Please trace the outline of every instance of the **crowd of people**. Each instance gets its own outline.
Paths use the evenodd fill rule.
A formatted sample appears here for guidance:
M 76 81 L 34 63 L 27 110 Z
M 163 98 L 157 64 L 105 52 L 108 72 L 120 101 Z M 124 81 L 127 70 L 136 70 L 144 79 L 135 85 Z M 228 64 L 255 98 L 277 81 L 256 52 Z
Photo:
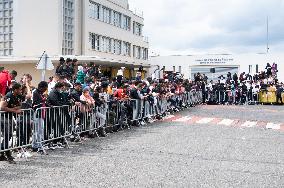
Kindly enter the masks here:
M 268 62 L 265 70 L 253 75 L 243 72 L 239 76 L 237 73 L 231 74 L 229 71 L 226 76 L 223 75 L 219 76 L 217 81 L 209 80 L 207 76 L 199 73 L 195 74 L 195 82 L 200 84 L 202 89 L 203 95 L 203 103 L 206 104 L 249 104 L 247 103 L 254 104 L 262 101 L 262 96 L 258 93 L 265 93 L 265 97 L 268 97 L 267 93 L 271 92 L 271 97 L 274 97 L 276 94 L 276 99 L 274 103 L 283 104 L 282 97 L 283 90 L 284 86 L 283 83 L 278 81 L 277 76 L 278 71 L 277 68 L 277 64 L 273 63 L 272 67 Z
M 104 111 L 98 110 L 94 113 L 100 122 L 96 133 L 100 136 L 104 137 L 110 132 L 118 131 L 127 128 L 131 125 L 138 126 L 143 122 L 132 121 L 132 122 L 127 121 L 133 114 L 133 104 L 125 101 L 138 100 L 147 101 L 155 106 L 158 98 L 167 98 L 167 102 L 171 104 L 171 111 L 178 111 L 186 105 L 182 101 L 171 97 L 182 94 L 187 93 L 193 90 L 202 90 L 203 104 L 243 104 L 249 101 L 258 101 L 258 91 L 275 91 L 277 95 L 277 101 L 283 102 L 281 96 L 283 89 L 283 83 L 279 83 L 277 79 L 277 68 L 276 64 L 266 66 L 266 71 L 253 75 L 242 73 L 240 75 L 228 73 L 225 78 L 222 74 L 217 82 L 209 81 L 206 76 L 199 73 L 195 75 L 194 80 L 184 79 L 183 75 L 174 73 L 165 73 L 162 79 L 149 78 L 143 79 L 141 75 L 143 68 L 141 67 L 134 78 L 125 78 L 123 75 L 124 67 L 119 70 L 116 77 L 110 77 L 110 74 L 102 73 L 101 67 L 92 62 L 88 64 L 81 64 L 75 59 L 68 59 L 60 58 L 55 74 L 50 78 L 48 82 L 42 81 L 35 86 L 32 82 L 32 76 L 29 74 L 24 74 L 17 83 L 17 71 L 6 71 L 4 67 L 0 67 L 0 96 L 1 100 L 0 104 L 1 116 L 1 150 L 6 152 L 0 152 L 0 161 L 8 161 L 14 164 L 14 160 L 9 149 L 9 142 L 12 136 L 11 132 L 14 130 L 14 122 L 13 117 L 17 114 L 22 114 L 24 109 L 31 109 L 35 111 L 39 109 L 67 106 L 77 107 L 78 111 L 76 114 L 76 125 L 83 122 L 85 112 L 91 112 L 95 107 L 108 109 L 108 114 Z M 62 127 L 54 127 L 56 118 L 61 118 L 54 109 L 52 114 L 56 114 L 47 121 L 43 115 L 36 115 L 34 120 L 35 126 L 41 129 L 34 132 L 35 138 L 32 138 L 32 126 L 25 126 L 25 134 L 21 131 L 17 131 L 18 141 L 18 146 L 26 145 L 32 142 L 32 151 L 44 153 L 42 141 L 51 139 L 50 135 L 55 135 L 55 139 L 48 143 L 50 147 L 56 143 L 66 144 L 64 134 Z M 79 141 L 81 136 L 88 137 L 93 137 L 95 133 L 89 132 L 85 132 L 78 135 L 74 135 L 70 141 Z M 113 124 L 112 117 L 119 118 L 118 126 L 110 126 L 110 129 L 106 129 L 106 124 Z M 63 113 L 67 120 L 71 125 L 71 121 L 67 111 Z M 120 107 L 121 111 L 117 115 L 117 106 L 119 101 L 123 103 Z M 156 119 L 163 118 L 157 115 Z
M 92 62 L 88 64 L 80 65 L 76 59 L 68 59 L 60 58 L 59 64 L 53 77 L 50 78 L 48 82 L 42 81 L 35 86 L 32 82 L 32 76 L 29 74 L 24 74 L 17 83 L 17 72 L 5 70 L 4 66 L 0 68 L 0 94 L 1 101 L 0 106 L 1 114 L 1 134 L 3 138 L 1 141 L 1 150 L 6 152 L 0 152 L 0 161 L 8 161 L 14 164 L 14 160 L 9 149 L 9 145 L 15 125 L 13 118 L 15 115 L 23 113 L 23 109 L 33 109 L 34 111 L 49 107 L 72 106 L 76 106 L 80 109 L 75 117 L 79 119 L 78 124 L 82 123 L 82 113 L 92 111 L 94 107 L 104 107 L 110 110 L 109 116 L 120 116 L 118 126 L 114 126 L 107 130 L 105 125 L 111 123 L 111 117 L 106 117 L 106 113 L 102 111 L 96 111 L 96 117 L 100 119 L 101 124 L 98 128 L 97 133 L 101 136 L 106 136 L 109 132 L 118 131 L 129 127 L 130 125 L 139 126 L 142 122 L 135 121 L 131 122 L 121 118 L 123 113 L 127 117 L 132 115 L 133 104 L 125 102 L 122 106 L 122 110 L 121 114 L 116 114 L 117 101 L 144 100 L 152 104 L 157 103 L 157 98 L 168 98 L 168 102 L 171 103 L 173 111 L 177 111 L 183 106 L 180 102 L 169 97 L 191 91 L 192 89 L 196 89 L 197 85 L 189 80 L 183 79 L 176 75 L 170 79 L 154 79 L 150 78 L 142 79 L 142 74 L 143 68 L 141 67 L 134 78 L 128 79 L 123 76 L 124 67 L 118 71 L 117 76 L 113 78 L 101 72 L 101 67 Z M 42 141 L 50 139 L 51 134 L 59 136 L 63 136 L 64 133 L 62 128 L 53 127 L 54 119 L 59 118 L 58 115 L 45 122 L 43 115 L 36 115 L 34 121 L 36 128 L 41 127 L 42 130 L 35 131 L 37 142 L 32 141 L 32 149 L 36 152 L 44 152 L 43 149 Z M 17 146 L 25 145 L 31 142 L 31 126 L 25 128 L 25 134 L 17 130 L 18 137 L 21 137 Z M 54 139 L 50 143 L 57 143 L 66 144 L 64 138 Z M 78 136 L 90 137 L 94 136 L 93 133 L 88 132 Z M 163 117 L 157 115 L 157 120 Z M 72 141 L 77 141 L 78 135 Z M 57 114 L 55 109 L 52 114 Z M 67 111 L 64 115 L 69 116 Z

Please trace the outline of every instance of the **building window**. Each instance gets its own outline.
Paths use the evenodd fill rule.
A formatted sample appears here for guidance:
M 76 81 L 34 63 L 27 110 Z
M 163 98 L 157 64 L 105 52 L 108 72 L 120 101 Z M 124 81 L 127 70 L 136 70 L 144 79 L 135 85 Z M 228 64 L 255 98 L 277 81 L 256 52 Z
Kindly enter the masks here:
M 249 73 L 252 73 L 252 65 L 249 65 Z
M 141 59 L 142 55 L 141 54 L 141 47 L 138 47 L 137 50 L 138 54 L 137 59 Z
M 148 60 L 148 49 L 146 48 L 142 48 L 142 59 L 144 60 Z
M 137 22 L 133 22 L 133 32 L 135 35 L 142 36 L 142 31 L 143 25 Z
M 111 39 L 107 37 L 106 40 L 106 46 L 107 50 L 105 50 L 109 53 L 111 53 Z
M 95 2 L 91 0 L 89 0 L 89 17 L 95 19 L 102 21 L 106 23 L 111 24 L 117 27 L 130 31 L 131 29 L 131 17 L 128 16 L 121 13 L 117 11 L 102 5 Z M 142 32 L 142 25 L 138 23 L 138 27 L 141 27 L 141 34 Z M 136 29 L 139 30 L 138 28 Z
M 149 60 L 148 59 L 148 49 L 146 48 L 141 47 L 133 45 L 133 57 L 137 59 Z M 129 52 L 128 52 L 129 54 L 131 53 Z M 130 51 L 130 46 L 129 49 Z
M 95 34 L 91 33 L 90 32 L 90 36 L 91 46 L 92 50 L 100 51 L 100 35 Z
M 99 51 L 107 53 L 112 53 L 118 55 L 131 56 L 131 44 L 128 42 L 116 39 L 111 38 L 106 36 L 102 36 L 94 33 L 89 32 L 89 40 L 91 47 L 92 51 L 93 50 Z M 135 54 L 139 55 L 140 52 L 138 51 L 140 47 L 135 48 L 136 51 Z
M 103 22 L 108 23 L 110 24 L 111 22 L 111 14 L 112 10 L 108 8 L 103 6 L 102 9 L 103 16 L 102 14 L 103 18 Z
M 122 45 L 120 40 L 114 40 L 114 50 L 115 48 L 114 54 L 119 55 L 121 54 L 121 45 Z
M 131 44 L 130 43 L 126 43 L 126 56 L 131 56 Z
M 133 45 L 133 57 L 136 58 L 136 47 L 137 46 Z
M 13 11 L 13 0 L 0 0 L 0 56 L 9 56 L 13 55 Z
M 100 5 L 92 1 L 88 1 L 90 2 L 89 5 L 89 17 L 96 19 L 100 19 Z
M 113 40 L 113 54 L 116 54 L 116 48 L 117 50 L 116 46 L 117 42 L 116 44 L 116 40 Z
M 74 0 L 64 0 L 63 3 L 63 32 L 62 51 L 62 55 L 73 55 L 74 53 L 74 13 Z
M 114 11 L 113 12 L 113 22 L 114 26 L 121 27 L 121 18 L 122 14 L 118 12 Z
M 124 15 L 123 18 L 123 29 L 128 30 L 132 29 L 130 27 L 131 18 L 128 16 Z
M 127 56 L 131 56 L 131 51 L 130 53 L 131 49 L 131 44 L 127 42 L 123 42 L 122 45 L 122 55 Z

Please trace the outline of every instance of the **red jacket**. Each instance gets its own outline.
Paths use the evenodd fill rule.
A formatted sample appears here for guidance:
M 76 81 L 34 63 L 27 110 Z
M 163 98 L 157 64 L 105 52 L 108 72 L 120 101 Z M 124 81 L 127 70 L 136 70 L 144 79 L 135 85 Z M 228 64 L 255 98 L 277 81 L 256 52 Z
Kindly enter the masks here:
M 118 98 L 118 99 L 122 99 L 125 98 L 125 91 L 122 89 L 118 89 L 114 92 L 114 96 Z
M 0 72 L 0 85 L 4 86 L 8 86 L 9 87 L 11 83 L 11 77 L 9 73 L 10 72 L 6 70 L 2 70 L 4 71 Z

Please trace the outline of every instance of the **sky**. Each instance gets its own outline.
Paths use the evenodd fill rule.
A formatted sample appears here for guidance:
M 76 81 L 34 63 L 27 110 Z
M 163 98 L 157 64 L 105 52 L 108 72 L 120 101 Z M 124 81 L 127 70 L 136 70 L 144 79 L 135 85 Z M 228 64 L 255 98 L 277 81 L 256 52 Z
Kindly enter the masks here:
M 129 0 L 130 8 L 139 12 L 143 12 L 144 18 L 144 35 L 149 37 L 151 55 L 181 55 L 227 53 L 231 54 L 248 53 L 262 53 L 266 52 L 267 30 L 267 16 L 269 19 L 269 52 L 284 52 L 284 0 Z

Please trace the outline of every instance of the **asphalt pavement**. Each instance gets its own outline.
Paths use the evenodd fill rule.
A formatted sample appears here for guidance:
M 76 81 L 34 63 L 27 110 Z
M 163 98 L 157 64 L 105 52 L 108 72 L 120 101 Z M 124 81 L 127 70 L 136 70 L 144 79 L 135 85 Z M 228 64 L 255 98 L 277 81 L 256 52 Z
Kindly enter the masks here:
M 112 134 L 105 138 L 88 139 L 78 144 L 71 144 L 71 149 L 59 149 L 49 152 L 48 156 L 35 155 L 27 161 L 18 158 L 16 165 L 11 165 L 0 161 L 0 187 L 109 187 L 150 188 L 163 187 L 167 188 L 190 187 L 196 188 L 201 187 L 247 187 L 251 188 L 272 187 L 279 188 L 284 187 L 284 132 L 283 128 L 284 122 L 284 107 L 280 106 L 199 106 L 178 113 L 163 120 L 141 127 Z M 276 125 L 271 129 L 266 128 L 270 123 Z

